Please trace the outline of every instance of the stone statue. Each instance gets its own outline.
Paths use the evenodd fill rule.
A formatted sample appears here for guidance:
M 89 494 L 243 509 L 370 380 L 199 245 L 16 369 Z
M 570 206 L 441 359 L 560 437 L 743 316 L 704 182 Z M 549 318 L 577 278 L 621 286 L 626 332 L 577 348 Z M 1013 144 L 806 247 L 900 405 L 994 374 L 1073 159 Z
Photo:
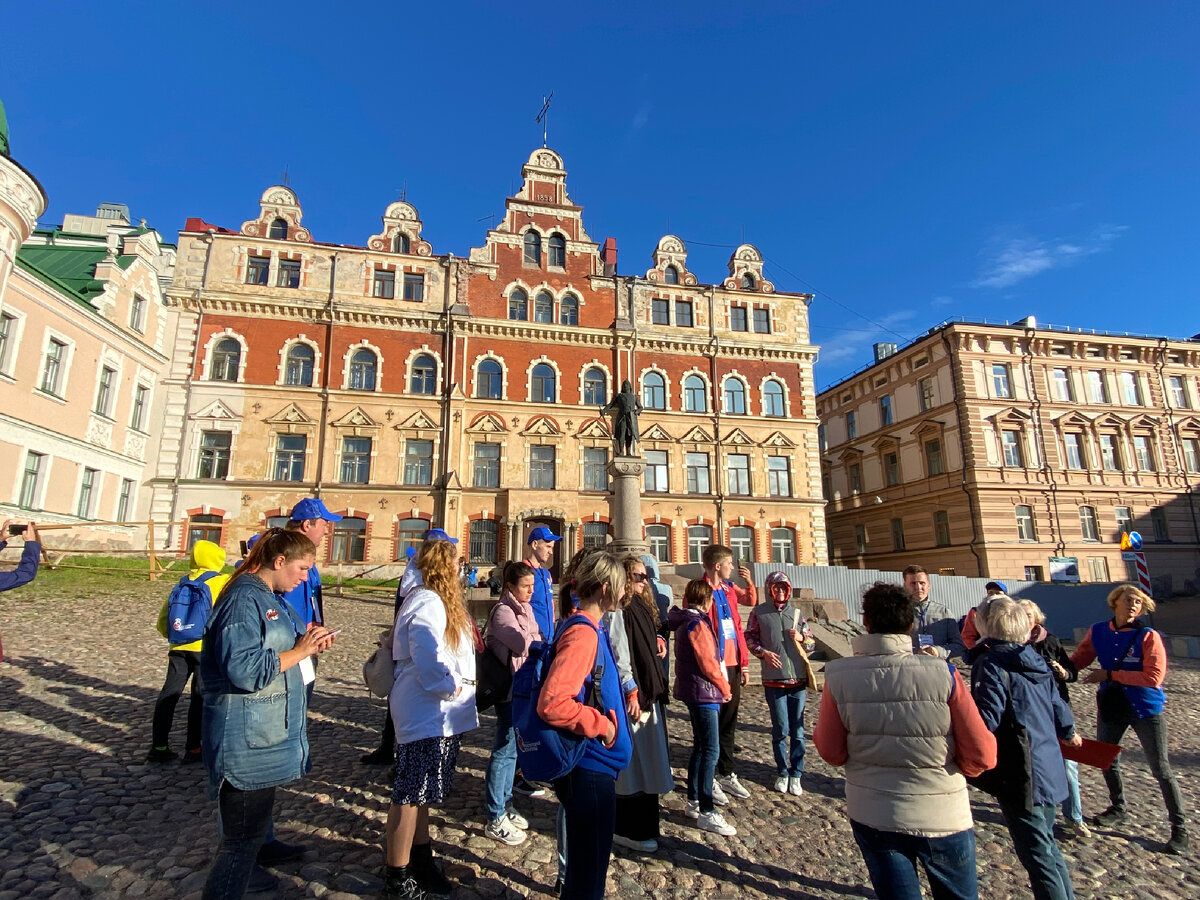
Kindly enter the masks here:
M 635 447 L 640 441 L 637 419 L 638 415 L 643 411 L 643 407 L 629 380 L 623 380 L 621 391 L 613 397 L 612 401 L 600 409 L 603 416 L 613 412 L 613 430 L 616 456 L 631 456 Z

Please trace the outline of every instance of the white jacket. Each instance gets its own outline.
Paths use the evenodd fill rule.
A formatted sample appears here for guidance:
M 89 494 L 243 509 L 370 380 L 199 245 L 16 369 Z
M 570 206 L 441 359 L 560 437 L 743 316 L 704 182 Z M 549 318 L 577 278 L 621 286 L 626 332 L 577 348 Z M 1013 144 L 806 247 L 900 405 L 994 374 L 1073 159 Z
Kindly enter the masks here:
M 420 586 L 406 596 L 397 616 L 392 645 L 395 679 L 389 698 L 389 708 L 394 724 L 397 744 L 405 744 L 428 738 L 461 734 L 478 726 L 475 698 L 476 659 L 474 642 L 471 633 L 463 634 L 457 651 L 452 651 L 445 640 L 446 622 L 445 607 L 436 592 Z

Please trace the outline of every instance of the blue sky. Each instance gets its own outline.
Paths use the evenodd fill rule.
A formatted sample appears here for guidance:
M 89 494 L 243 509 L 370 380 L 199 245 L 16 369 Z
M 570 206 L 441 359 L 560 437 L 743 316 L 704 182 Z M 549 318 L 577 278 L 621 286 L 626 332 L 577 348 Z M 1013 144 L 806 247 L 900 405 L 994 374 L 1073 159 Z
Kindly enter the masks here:
M 642 273 L 667 228 L 689 242 L 689 265 L 704 282 L 721 279 L 732 247 L 745 240 L 759 246 L 779 290 L 814 291 L 812 338 L 822 347 L 817 384 L 827 384 L 870 360 L 872 341 L 910 339 L 950 316 L 1012 320 L 1034 313 L 1041 323 L 1184 337 L 1200 332 L 1195 297 L 1200 256 L 1200 6 L 1188 3 L 789 3 L 431 4 L 315 3 L 178 4 L 135 2 L 115 6 L 76 2 L 8 5 L 3 17 L 0 96 L 7 108 L 14 157 L 38 176 L 51 198 L 46 224 L 111 199 L 172 237 L 190 215 L 235 228 L 256 213 L 258 196 L 287 168 L 315 240 L 360 244 L 377 231 L 383 209 L 406 187 L 437 253 L 464 254 L 481 239 L 542 133 L 534 120 L 544 94 L 554 90 L 549 143 L 566 158 L 569 187 L 593 239 L 617 238 L 622 273 Z

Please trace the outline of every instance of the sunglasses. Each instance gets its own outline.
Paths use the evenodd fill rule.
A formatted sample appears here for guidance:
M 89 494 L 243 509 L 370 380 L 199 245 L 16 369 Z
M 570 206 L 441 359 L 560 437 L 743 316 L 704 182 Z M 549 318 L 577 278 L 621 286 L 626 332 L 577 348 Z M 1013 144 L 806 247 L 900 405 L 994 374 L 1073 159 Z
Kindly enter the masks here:
M 635 573 L 631 576 L 633 580 L 639 583 L 648 581 L 648 575 L 645 573 Z

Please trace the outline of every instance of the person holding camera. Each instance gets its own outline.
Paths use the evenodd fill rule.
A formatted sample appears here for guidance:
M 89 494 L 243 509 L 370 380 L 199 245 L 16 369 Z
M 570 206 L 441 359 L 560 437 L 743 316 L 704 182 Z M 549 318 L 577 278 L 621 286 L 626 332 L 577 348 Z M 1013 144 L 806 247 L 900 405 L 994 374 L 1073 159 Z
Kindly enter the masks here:
M 23 524 L 16 524 L 11 519 L 5 521 L 0 535 L 0 552 L 7 548 L 8 536 L 22 536 L 24 541 L 21 558 L 16 568 L 10 572 L 0 572 L 0 592 L 17 588 L 32 581 L 37 574 L 41 552 L 41 547 L 35 523 L 31 521 Z M 3 661 L 3 648 L 0 640 L 0 661 Z

